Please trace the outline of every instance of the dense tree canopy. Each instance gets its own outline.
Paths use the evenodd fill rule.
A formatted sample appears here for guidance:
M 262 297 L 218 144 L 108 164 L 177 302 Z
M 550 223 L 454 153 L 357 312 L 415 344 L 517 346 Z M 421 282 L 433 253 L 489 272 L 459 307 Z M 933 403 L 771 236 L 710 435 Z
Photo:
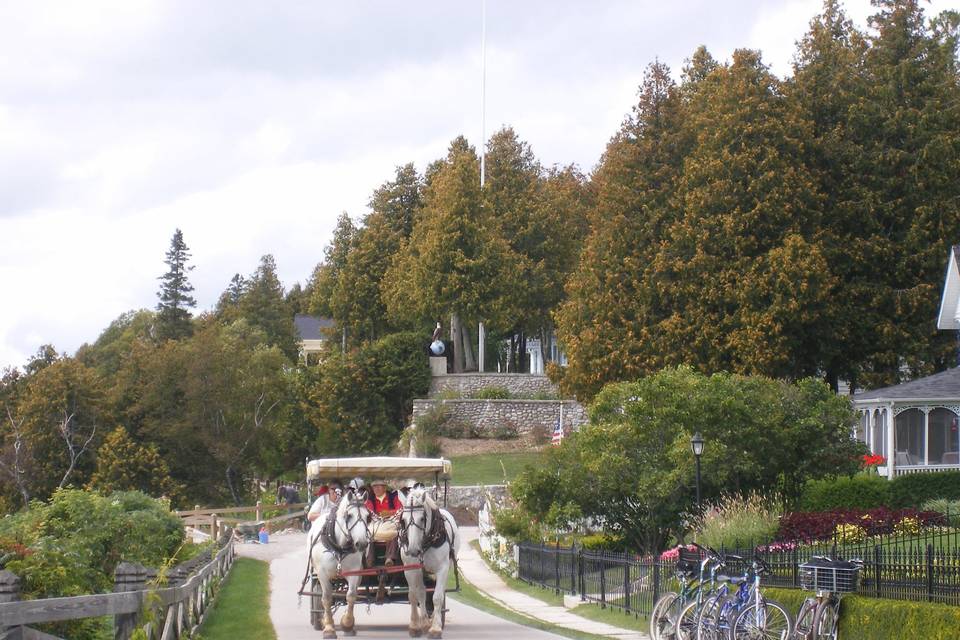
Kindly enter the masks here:
M 856 470 L 859 444 L 848 437 L 854 418 L 847 399 L 837 396 L 822 382 L 809 378 L 792 384 L 767 378 L 717 374 L 708 377 L 681 366 L 632 383 L 616 383 L 606 386 L 590 407 L 590 424 L 547 453 L 547 463 L 527 470 L 515 483 L 513 493 L 531 514 L 543 520 L 552 510 L 564 509 L 596 518 L 610 531 L 626 537 L 632 548 L 656 552 L 677 530 L 683 514 L 693 512 L 694 473 L 689 439 L 698 431 L 706 441 L 703 459 L 703 494 L 708 499 L 718 497 L 723 491 L 780 490 L 787 498 L 798 496 L 803 480 Z

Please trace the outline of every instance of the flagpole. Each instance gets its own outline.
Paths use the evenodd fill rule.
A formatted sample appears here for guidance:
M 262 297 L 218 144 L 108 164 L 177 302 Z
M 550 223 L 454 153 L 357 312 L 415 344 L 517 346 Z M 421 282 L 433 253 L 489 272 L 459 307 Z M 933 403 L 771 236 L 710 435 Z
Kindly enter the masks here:
M 481 75 L 481 139 L 480 144 L 481 148 L 480 169 L 480 186 L 482 190 L 485 183 L 485 92 L 486 66 L 486 0 L 482 0 L 482 29 L 481 52 L 481 64 L 482 68 Z
M 561 399 L 560 404 L 559 413 L 560 437 L 561 443 L 564 437 L 563 418 L 563 402 Z

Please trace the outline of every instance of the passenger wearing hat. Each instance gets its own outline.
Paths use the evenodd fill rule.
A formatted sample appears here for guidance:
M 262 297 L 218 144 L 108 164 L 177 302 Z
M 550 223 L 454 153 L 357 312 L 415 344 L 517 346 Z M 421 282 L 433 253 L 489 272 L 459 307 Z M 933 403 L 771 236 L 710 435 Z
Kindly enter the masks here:
M 385 566 L 394 565 L 398 556 L 397 539 L 398 531 L 396 523 L 391 517 L 398 513 L 402 508 L 402 504 L 396 492 L 390 490 L 385 480 L 377 479 L 370 483 L 373 494 L 366 502 L 367 508 L 381 519 L 374 527 L 374 542 L 387 542 L 385 558 Z M 372 566 L 374 562 L 374 545 L 370 545 L 368 553 L 368 564 Z

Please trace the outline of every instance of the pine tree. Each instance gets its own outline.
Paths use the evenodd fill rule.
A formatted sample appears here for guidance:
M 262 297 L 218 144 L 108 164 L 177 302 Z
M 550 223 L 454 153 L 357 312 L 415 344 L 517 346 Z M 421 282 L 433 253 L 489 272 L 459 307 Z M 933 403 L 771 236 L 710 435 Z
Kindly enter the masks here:
M 389 314 L 396 322 L 428 327 L 439 318 L 449 318 L 454 339 L 455 369 L 472 368 L 472 338 L 468 328 L 482 318 L 493 331 L 504 331 L 513 325 L 518 314 L 512 293 L 519 284 L 516 278 L 518 258 L 499 234 L 492 216 L 481 205 L 479 182 L 479 163 L 475 152 L 462 137 L 454 140 L 445 161 L 435 167 L 425 194 L 425 205 L 408 243 L 385 275 L 383 293 Z
M 272 255 L 268 254 L 263 256 L 257 270 L 249 277 L 246 290 L 240 300 L 241 315 L 250 325 L 260 328 L 266 336 L 268 344 L 278 346 L 285 355 L 292 360 L 296 359 L 298 352 L 298 342 L 292 314 L 284 298 L 284 290 L 276 272 L 276 264 Z
M 334 231 L 332 242 L 324 248 L 324 257 L 321 263 L 315 268 L 309 287 L 311 291 L 310 307 L 311 313 L 325 317 L 333 317 L 334 313 L 332 306 L 340 272 L 346 265 L 348 256 L 352 248 L 357 231 L 348 214 L 344 212 L 339 215 Z
M 189 248 L 184 243 L 182 230 L 176 229 L 171 241 L 171 245 L 166 255 L 165 261 L 169 271 L 159 278 L 162 282 L 158 295 L 159 301 L 157 308 L 157 335 L 160 340 L 172 339 L 176 340 L 190 335 L 192 331 L 190 309 L 196 306 L 196 300 L 190 295 L 194 288 L 188 281 L 187 275 L 194 267 L 186 265 L 190 257 Z
M 608 145 L 592 182 L 597 198 L 590 214 L 590 231 L 577 265 L 567 284 L 567 298 L 557 314 L 557 330 L 570 362 L 563 372 L 562 386 L 582 398 L 592 397 L 606 382 L 633 378 L 663 366 L 656 330 L 666 313 L 650 270 L 665 229 L 677 217 L 672 198 L 681 169 L 684 153 L 681 135 L 682 110 L 681 96 L 666 66 L 657 62 L 648 66 L 634 111 Z

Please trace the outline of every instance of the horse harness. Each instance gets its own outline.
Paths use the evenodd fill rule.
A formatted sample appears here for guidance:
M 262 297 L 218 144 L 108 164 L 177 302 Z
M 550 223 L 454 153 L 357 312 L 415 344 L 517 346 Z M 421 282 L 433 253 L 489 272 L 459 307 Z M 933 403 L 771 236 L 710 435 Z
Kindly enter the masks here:
M 408 548 L 408 527 L 413 527 L 419 529 L 423 532 L 423 539 L 421 545 L 421 555 L 426 550 L 432 548 L 438 548 L 449 541 L 445 519 L 438 508 L 432 508 L 431 513 L 431 525 L 428 531 L 425 524 L 421 526 L 411 518 L 409 525 L 401 518 L 399 522 L 399 544 L 404 548 Z M 426 513 L 427 509 L 425 506 L 415 506 L 411 507 L 404 507 L 404 511 L 410 512 L 422 510 Z
M 366 528 L 369 536 L 369 529 L 363 518 L 358 517 L 355 521 L 345 528 L 340 524 L 339 529 L 344 533 L 347 540 L 346 544 L 342 546 L 336 542 L 336 533 L 338 526 L 337 515 L 338 509 L 332 509 L 326 521 L 318 537 L 325 550 L 329 551 L 336 556 L 339 565 L 346 556 L 357 552 L 351 533 L 353 528 L 358 524 L 362 524 Z M 351 498 L 343 498 L 350 499 L 352 505 L 363 504 Z

